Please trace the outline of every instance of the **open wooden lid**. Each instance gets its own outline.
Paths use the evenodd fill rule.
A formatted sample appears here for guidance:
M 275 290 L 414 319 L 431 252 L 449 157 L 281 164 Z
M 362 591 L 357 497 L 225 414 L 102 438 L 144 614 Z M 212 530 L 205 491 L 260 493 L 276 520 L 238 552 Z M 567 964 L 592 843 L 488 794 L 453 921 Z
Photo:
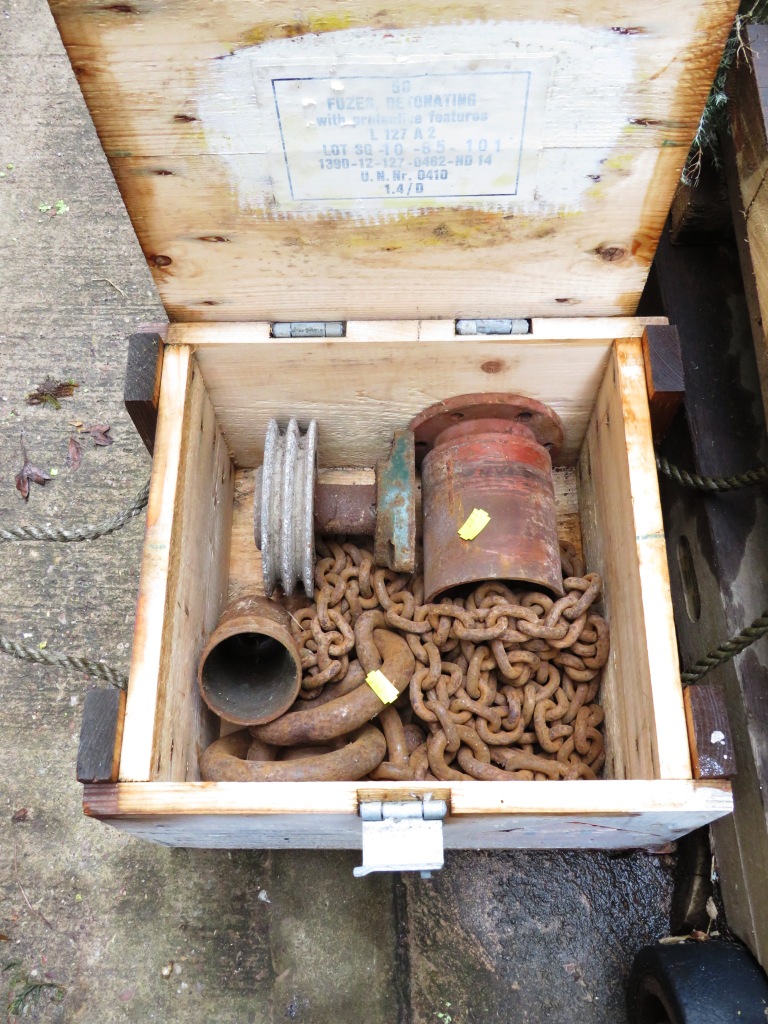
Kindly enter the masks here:
M 173 320 L 327 320 L 633 314 L 737 5 L 736 0 L 572 0 L 545 4 L 537 0 L 417 0 L 385 7 L 380 0 L 325 0 L 300 10 L 291 0 L 127 0 L 50 0 L 54 15 L 167 311 Z

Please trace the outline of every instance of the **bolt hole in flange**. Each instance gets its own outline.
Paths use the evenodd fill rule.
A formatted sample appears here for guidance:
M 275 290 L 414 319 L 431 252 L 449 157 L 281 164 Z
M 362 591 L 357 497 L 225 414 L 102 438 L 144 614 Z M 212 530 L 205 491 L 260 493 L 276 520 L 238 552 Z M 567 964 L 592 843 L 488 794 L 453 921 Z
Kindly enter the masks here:
M 689 618 L 693 622 L 699 621 L 701 614 L 701 598 L 690 543 L 686 535 L 682 535 L 677 539 L 676 552 L 686 610 Z

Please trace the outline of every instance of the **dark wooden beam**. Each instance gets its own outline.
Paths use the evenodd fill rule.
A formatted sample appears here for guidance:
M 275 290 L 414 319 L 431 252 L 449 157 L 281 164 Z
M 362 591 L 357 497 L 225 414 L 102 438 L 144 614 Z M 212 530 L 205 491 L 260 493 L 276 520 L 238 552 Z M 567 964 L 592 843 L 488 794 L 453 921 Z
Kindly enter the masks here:
M 76 779 L 81 783 L 117 782 L 122 738 L 126 696 L 124 690 L 112 689 L 92 689 L 86 692 L 84 704 L 76 771 Z
M 154 329 L 150 328 L 130 336 L 124 388 L 124 404 L 142 440 L 150 453 L 153 454 L 163 357 L 163 342 L 166 328 L 153 325 Z
M 678 416 L 660 450 L 671 462 L 706 475 L 727 475 L 762 464 L 767 446 L 760 387 L 736 245 L 674 246 L 665 232 L 657 251 L 654 272 L 656 298 L 651 287 L 640 307 L 640 315 L 664 315 L 678 327 L 685 382 L 685 416 Z M 706 495 L 683 488 L 663 477 L 660 482 L 676 628 L 683 667 L 691 665 L 724 640 L 740 631 L 768 606 L 768 502 L 765 488 L 751 488 L 726 494 Z M 729 924 L 764 964 L 768 964 L 768 715 L 768 641 L 761 641 L 728 663 L 715 668 L 702 682 L 722 688 L 729 717 L 738 772 L 733 781 L 735 813 L 713 824 L 712 832 Z
M 654 443 L 658 444 L 665 436 L 683 400 L 685 388 L 679 336 L 676 326 L 649 325 L 644 330 L 642 343 Z
M 761 385 L 764 408 L 768 414 L 768 187 L 765 182 L 768 175 L 768 25 L 751 25 L 746 29 L 749 56 L 737 61 L 730 72 L 726 89 L 728 97 L 728 128 L 721 135 L 721 144 L 735 237 L 742 269 L 745 293 Z
M 684 692 L 684 703 L 694 777 L 698 779 L 729 778 L 735 775 L 737 769 L 728 716 L 722 692 L 718 687 L 701 683 L 688 686 Z

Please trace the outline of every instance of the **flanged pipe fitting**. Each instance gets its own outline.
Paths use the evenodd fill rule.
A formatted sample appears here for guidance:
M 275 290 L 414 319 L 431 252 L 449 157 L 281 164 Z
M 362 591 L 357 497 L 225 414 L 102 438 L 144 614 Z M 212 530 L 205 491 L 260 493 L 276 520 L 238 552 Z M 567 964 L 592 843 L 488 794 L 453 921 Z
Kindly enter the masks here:
M 273 721 L 289 709 L 297 698 L 302 676 L 300 653 L 290 631 L 290 617 L 283 608 L 264 597 L 249 596 L 238 599 L 228 606 L 202 653 L 198 669 L 198 684 L 203 700 L 216 714 L 229 721 L 243 725 L 258 725 Z
M 415 417 L 409 425 L 415 436 L 416 460 L 421 462 L 425 595 L 428 602 L 464 586 L 490 579 L 530 584 L 561 597 L 562 583 L 551 460 L 563 443 L 562 424 L 554 411 L 536 400 L 513 394 L 492 393 L 458 396 L 432 406 Z M 473 540 L 463 540 L 457 533 L 475 507 L 489 514 L 489 523 Z

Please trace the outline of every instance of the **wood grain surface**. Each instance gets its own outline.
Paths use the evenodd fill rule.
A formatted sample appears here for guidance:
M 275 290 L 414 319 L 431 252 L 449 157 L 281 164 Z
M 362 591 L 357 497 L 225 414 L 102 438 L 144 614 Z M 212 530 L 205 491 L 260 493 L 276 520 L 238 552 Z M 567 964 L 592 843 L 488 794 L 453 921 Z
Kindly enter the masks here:
M 732 0 L 663 0 L 651 7 L 636 0 L 547 4 L 424 0 L 389 11 L 374 0 L 322 4 L 302 13 L 286 0 L 251 5 L 241 0 L 179 0 L 106 5 L 89 0 L 51 0 L 51 7 L 167 311 L 176 320 L 330 319 L 516 315 L 616 315 L 633 313 L 737 4 Z M 409 61 L 425 59 L 435 75 L 464 59 L 482 69 L 525 58 L 552 63 L 546 108 L 531 108 L 525 127 L 537 164 L 529 199 L 484 203 L 388 201 L 384 215 L 367 216 L 363 207 L 315 204 L 309 211 L 281 199 L 281 168 L 270 163 L 271 142 L 244 126 L 275 117 L 255 78 L 313 75 L 380 74 L 394 46 Z

